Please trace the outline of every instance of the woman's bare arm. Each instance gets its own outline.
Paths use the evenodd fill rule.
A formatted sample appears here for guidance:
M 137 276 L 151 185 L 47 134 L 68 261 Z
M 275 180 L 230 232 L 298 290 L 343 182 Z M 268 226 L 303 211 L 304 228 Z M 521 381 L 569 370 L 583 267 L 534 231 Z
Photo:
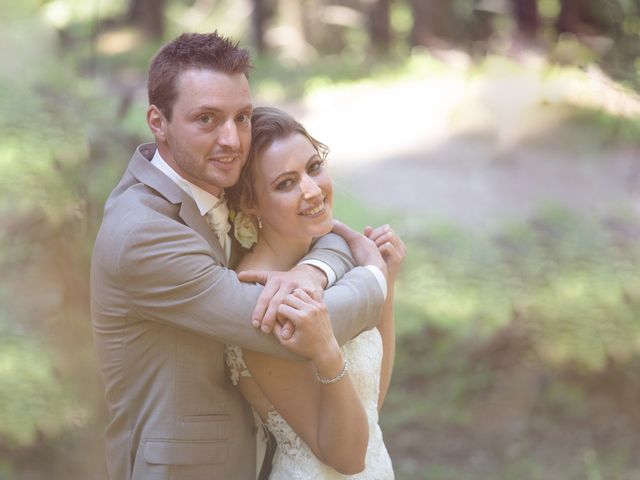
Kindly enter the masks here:
M 313 298 L 299 290 L 290 295 L 278 312 L 295 323 L 294 336 L 287 340 L 279 338 L 283 345 L 299 355 L 309 358 L 310 362 L 298 362 L 270 356 L 258 352 L 244 351 L 244 358 L 254 380 L 272 405 L 307 445 L 319 460 L 344 474 L 354 474 L 363 470 L 368 442 L 368 422 L 365 410 L 353 385 L 348 371 L 340 380 L 329 384 L 322 384 L 316 380 L 316 372 L 322 378 L 335 378 L 343 369 L 344 357 L 333 335 L 326 308 L 319 298 Z M 263 408 L 259 412 L 265 419 L 267 413 Z
M 374 241 L 387 265 L 388 276 L 387 283 L 387 296 L 383 306 L 381 319 L 377 327 L 382 337 L 383 349 L 383 355 L 380 380 L 380 391 L 378 401 L 378 411 L 382 408 L 383 403 L 389 388 L 394 363 L 395 351 L 395 328 L 393 307 L 395 282 L 402 263 L 406 255 L 406 246 L 388 224 L 374 229 L 368 226 L 365 230 L 365 236 Z

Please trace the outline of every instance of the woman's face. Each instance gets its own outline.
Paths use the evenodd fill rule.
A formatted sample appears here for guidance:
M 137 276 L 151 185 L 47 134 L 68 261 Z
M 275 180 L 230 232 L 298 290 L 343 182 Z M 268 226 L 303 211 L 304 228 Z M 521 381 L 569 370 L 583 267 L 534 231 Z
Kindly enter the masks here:
M 331 179 L 320 156 L 310 141 L 302 134 L 296 132 L 285 138 L 276 140 L 256 159 L 254 187 L 257 206 L 254 213 L 260 216 L 264 230 L 261 234 L 274 234 L 291 240 L 309 241 L 313 238 L 328 233 L 332 228 L 332 186 Z

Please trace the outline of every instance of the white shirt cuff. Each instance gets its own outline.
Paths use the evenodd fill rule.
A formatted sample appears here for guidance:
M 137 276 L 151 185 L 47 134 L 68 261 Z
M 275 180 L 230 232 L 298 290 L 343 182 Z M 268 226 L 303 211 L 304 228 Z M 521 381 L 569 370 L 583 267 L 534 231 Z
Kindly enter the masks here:
M 371 265 L 367 265 L 363 268 L 365 268 L 372 272 L 378 282 L 383 294 L 384 299 L 386 300 L 387 294 L 387 282 L 385 277 L 381 270 L 377 266 Z
M 321 261 L 313 259 L 306 259 L 298 263 L 301 264 L 308 264 L 314 266 L 318 268 L 324 272 L 327 278 L 327 284 L 325 288 L 329 288 L 335 283 L 337 278 L 336 274 L 331 267 L 327 264 Z M 386 293 L 386 287 L 385 290 Z

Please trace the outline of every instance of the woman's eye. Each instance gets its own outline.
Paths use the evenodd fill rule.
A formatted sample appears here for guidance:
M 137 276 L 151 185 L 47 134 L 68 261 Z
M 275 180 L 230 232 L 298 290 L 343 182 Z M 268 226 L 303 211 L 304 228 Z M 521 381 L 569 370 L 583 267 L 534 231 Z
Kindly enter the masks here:
M 308 173 L 316 173 L 322 170 L 324 163 L 323 161 L 318 160 L 309 165 L 308 169 Z
M 278 183 L 276 188 L 279 190 L 285 190 L 289 188 L 293 185 L 293 181 L 290 179 L 286 179 L 288 180 L 283 180 L 282 182 Z

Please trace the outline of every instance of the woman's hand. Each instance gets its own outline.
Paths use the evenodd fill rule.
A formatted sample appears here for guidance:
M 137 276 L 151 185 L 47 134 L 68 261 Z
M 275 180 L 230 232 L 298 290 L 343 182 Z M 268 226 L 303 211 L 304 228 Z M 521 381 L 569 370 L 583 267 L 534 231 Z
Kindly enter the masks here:
M 334 220 L 332 231 L 337 234 L 343 237 L 347 243 L 357 264 L 360 266 L 372 265 L 378 267 L 387 279 L 387 266 L 378 249 L 375 243 L 364 235 L 360 234 L 341 222 Z
M 388 279 L 392 284 L 397 277 L 398 273 L 406 255 L 406 247 L 404 243 L 388 224 L 375 228 L 369 226 L 365 228 L 364 235 L 375 243 L 386 264 L 388 272 Z
M 301 289 L 296 289 L 290 294 L 286 296 L 283 302 L 278 308 L 278 316 L 280 320 L 288 321 L 293 324 L 293 335 L 288 339 L 279 334 L 278 329 L 274 330 L 281 344 L 295 353 L 312 361 L 322 376 L 326 372 L 329 377 L 339 372 L 343 365 L 342 354 L 334 334 L 326 306 L 317 292 L 308 293 Z

